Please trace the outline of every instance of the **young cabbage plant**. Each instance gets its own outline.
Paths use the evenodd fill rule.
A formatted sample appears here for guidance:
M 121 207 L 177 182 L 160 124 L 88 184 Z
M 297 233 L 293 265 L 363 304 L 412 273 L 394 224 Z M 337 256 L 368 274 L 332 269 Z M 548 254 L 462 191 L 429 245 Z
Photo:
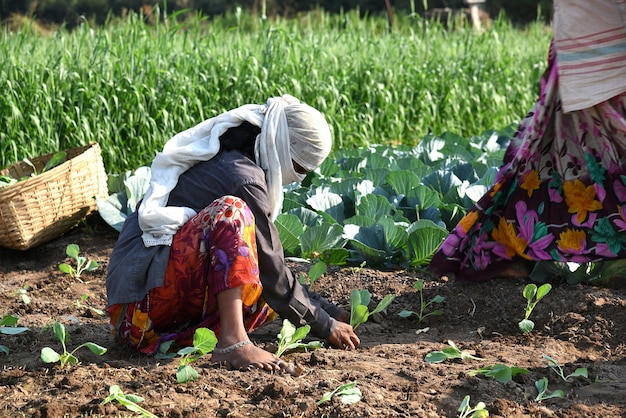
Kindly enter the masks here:
M 207 328 L 198 328 L 194 333 L 193 342 L 193 346 L 181 349 L 176 353 L 181 356 L 180 362 L 176 374 L 178 383 L 185 383 L 197 380 L 198 376 L 197 372 L 190 364 L 210 352 L 214 349 L 218 341 L 213 331 Z
M 19 288 L 14 292 L 13 291 L 13 295 L 19 295 L 22 302 L 26 305 L 30 304 L 31 300 L 27 292 L 30 287 L 27 283 L 23 287 Z
M 429 363 L 440 363 L 446 360 L 459 359 L 463 361 L 466 360 L 484 360 L 484 359 L 474 356 L 468 352 L 460 350 L 452 340 L 448 340 L 449 347 L 439 351 L 435 351 L 428 353 L 425 357 L 425 361 Z
M 289 320 L 285 319 L 283 321 L 283 325 L 278 336 L 278 346 L 275 355 L 278 357 L 282 356 L 285 352 L 301 348 L 306 350 L 319 348 L 323 345 L 321 341 L 313 341 L 306 343 L 302 343 L 302 340 L 307 336 L 310 331 L 310 325 L 305 325 L 296 329 L 296 328 Z
M 80 280 L 81 274 L 85 271 L 95 271 L 98 267 L 98 263 L 93 260 L 88 260 L 84 257 L 79 255 L 80 249 L 77 244 L 69 244 L 66 248 L 66 252 L 67 256 L 71 258 L 75 261 L 76 267 L 74 267 L 68 264 L 64 263 L 59 264 L 59 268 L 62 272 L 70 275 L 70 277 Z
M 564 397 L 564 392 L 561 390 L 556 390 L 551 393 L 548 392 L 548 380 L 545 376 L 543 378 L 535 382 L 535 386 L 538 392 L 538 394 L 535 399 L 535 401 L 540 402 L 543 400 L 557 397 L 562 398 Z
M 524 333 L 528 333 L 532 331 L 534 327 L 534 322 L 529 319 L 530 316 L 537 303 L 545 296 L 549 293 L 552 287 L 549 283 L 545 283 L 538 288 L 535 284 L 532 283 L 525 286 L 523 294 L 527 301 L 527 305 L 525 309 L 525 316 L 523 320 L 518 323 L 519 327 Z
M 442 295 L 437 295 L 427 301 L 424 300 L 423 289 L 424 282 L 423 279 L 419 279 L 414 282 L 414 287 L 418 292 L 420 297 L 420 301 L 419 310 L 415 311 L 406 310 L 402 310 L 398 315 L 401 317 L 406 318 L 413 316 L 417 317 L 420 324 L 424 318 L 431 315 L 438 316 L 444 313 L 439 309 L 426 313 L 425 312 L 428 307 L 433 304 L 438 304 L 442 303 L 445 299 Z
M 458 409 L 459 414 L 459 418 L 482 418 L 489 417 L 489 412 L 486 408 L 486 404 L 483 402 L 479 402 L 473 407 L 471 407 L 470 402 L 470 395 L 466 395 Z
M 358 387 L 356 387 L 357 382 L 352 382 L 345 384 L 339 386 L 339 387 L 332 391 L 324 393 L 323 397 L 317 402 L 318 406 L 322 404 L 331 400 L 333 396 L 338 396 L 343 404 L 353 404 L 360 401 L 362 397 L 362 393 Z
M 113 193 L 105 200 L 96 197 L 96 204 L 100 215 L 111 227 L 120 232 L 127 217 L 136 210 L 137 203 L 142 199 L 148 188 L 151 175 L 151 167 L 141 166 L 134 172 L 128 171 L 123 175 L 119 175 L 113 174 L 109 175 L 107 181 L 109 192 Z
M 371 300 L 371 296 L 369 292 L 370 291 L 354 289 L 351 293 L 350 300 L 351 311 L 350 324 L 355 330 L 360 324 L 366 323 L 371 315 L 378 313 L 386 309 L 391 303 L 395 299 L 396 295 L 392 294 L 386 295 L 378 304 L 374 310 L 370 312 L 368 306 Z
M 544 363 L 548 365 L 557 375 L 561 377 L 563 381 L 567 382 L 570 377 L 583 377 L 588 378 L 588 372 L 587 368 L 577 368 L 572 374 L 565 375 L 563 369 L 555 359 L 549 356 L 544 354 L 543 357 Z
M 73 365 L 78 364 L 78 360 L 74 355 L 75 352 L 81 348 L 86 347 L 93 353 L 97 355 L 102 355 L 106 353 L 107 349 L 92 342 L 87 342 L 80 345 L 70 352 L 67 351 L 66 345 L 69 341 L 69 334 L 67 334 L 63 324 L 57 321 L 52 328 L 55 336 L 62 346 L 63 352 L 59 354 L 56 351 L 49 347 L 44 347 L 41 351 L 40 357 L 43 362 L 48 363 L 53 363 L 60 362 L 61 368 L 64 368 L 66 364 Z
M 132 394 L 124 394 L 118 385 L 111 385 L 109 389 L 109 396 L 103 400 L 100 404 L 103 405 L 113 401 L 117 401 L 121 405 L 125 407 L 129 410 L 133 412 L 139 413 L 142 417 L 153 418 L 158 418 L 158 416 L 152 413 L 137 404 L 144 401 L 144 398 L 140 396 Z
M 16 326 L 19 319 L 13 315 L 5 314 L 0 320 L 0 334 L 7 335 L 16 335 L 25 332 L 30 329 L 26 327 L 18 327 Z M 0 344 L 0 353 L 9 354 L 9 350 L 7 346 Z
M 528 374 L 528 370 L 523 368 L 515 367 L 511 367 L 501 364 L 493 364 L 495 365 L 481 367 L 481 368 L 469 371 L 468 375 L 472 376 L 483 375 L 483 376 L 493 378 L 497 381 L 502 383 L 506 383 L 512 380 L 513 377 L 520 374 L 524 375 Z

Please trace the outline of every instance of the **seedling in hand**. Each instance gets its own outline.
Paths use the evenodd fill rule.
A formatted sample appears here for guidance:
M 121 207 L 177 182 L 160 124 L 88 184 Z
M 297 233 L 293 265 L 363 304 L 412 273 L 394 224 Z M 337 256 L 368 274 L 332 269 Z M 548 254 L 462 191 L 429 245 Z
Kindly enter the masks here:
M 61 343 L 63 350 L 61 354 L 58 353 L 50 347 L 44 347 L 41 351 L 41 360 L 46 363 L 53 363 L 60 362 L 61 368 L 65 367 L 66 364 L 74 365 L 78 364 L 78 360 L 73 354 L 82 347 L 87 347 L 91 352 L 97 355 L 102 355 L 106 353 L 107 349 L 91 342 L 87 342 L 80 345 L 70 352 L 67 351 L 66 344 L 69 340 L 69 336 L 66 332 L 64 325 L 57 321 L 53 327 L 54 335 Z
M 486 404 L 483 402 L 479 402 L 473 407 L 470 406 L 470 395 L 466 395 L 458 409 L 459 414 L 459 418 L 483 418 L 489 416 L 489 412 L 486 408 Z
M 112 385 L 109 389 L 109 396 L 99 404 L 104 405 L 112 401 L 116 401 L 127 408 L 129 411 L 140 413 L 142 417 L 154 418 L 158 418 L 158 416 L 153 414 L 147 410 L 136 404 L 144 401 L 144 398 L 140 396 L 132 394 L 124 394 L 118 385 Z
M 576 377 L 581 376 L 587 378 L 588 376 L 588 370 L 585 368 L 578 368 L 572 373 L 566 376 L 565 377 L 563 369 L 555 359 L 549 356 L 544 354 L 543 357 L 545 365 L 546 364 L 558 375 L 566 382 L 567 382 L 570 377 Z
M 307 336 L 310 331 L 310 325 L 305 325 L 297 329 L 291 322 L 286 319 L 283 321 L 283 325 L 278 335 L 278 346 L 275 355 L 278 357 L 282 356 L 285 352 L 301 348 L 308 349 L 316 349 L 322 346 L 322 341 L 312 341 L 308 343 L 302 343 L 301 341 Z
M 548 393 L 548 380 L 545 376 L 543 378 L 535 382 L 535 386 L 538 392 L 538 394 L 534 401 L 540 402 L 546 399 L 558 397 L 563 398 L 565 393 L 561 390 L 556 390 L 552 393 Z
M 529 370 L 517 367 L 511 367 L 501 364 L 494 364 L 496 365 L 487 366 L 477 369 L 469 371 L 468 374 L 471 376 L 475 376 L 481 374 L 487 377 L 493 378 L 499 382 L 504 383 L 511 381 L 513 377 L 519 374 L 526 375 Z
M 176 374 L 178 383 L 185 383 L 197 380 L 198 376 L 197 372 L 190 364 L 213 350 L 217 343 L 217 338 L 212 330 L 205 328 L 197 328 L 194 334 L 193 345 L 194 346 L 181 349 L 176 353 L 182 356 Z
M 552 287 L 549 283 L 545 283 L 538 288 L 536 285 L 531 283 L 524 287 L 523 294 L 527 301 L 527 305 L 525 309 L 525 318 L 518 324 L 520 329 L 525 333 L 531 332 L 534 327 L 534 322 L 529 319 L 530 316 L 537 303 L 545 296 L 549 293 Z
M 317 402 L 318 406 L 322 404 L 331 400 L 334 395 L 339 396 L 342 403 L 347 404 L 353 404 L 361 400 L 362 394 L 360 390 L 356 385 L 357 382 L 352 382 L 340 386 L 333 391 L 324 393 L 323 397 Z
M 450 359 L 473 360 L 484 360 L 484 359 L 471 355 L 469 352 L 460 350 L 452 340 L 448 340 L 448 344 L 451 346 L 439 351 L 435 351 L 428 353 L 425 357 L 425 361 L 429 363 L 439 363 Z
M 95 271 L 98 267 L 98 263 L 93 260 L 88 260 L 84 257 L 79 255 L 80 250 L 78 244 L 69 244 L 66 248 L 66 252 L 67 256 L 75 260 L 76 264 L 76 268 L 68 264 L 64 263 L 59 264 L 59 268 L 62 272 L 70 275 L 70 277 L 80 280 L 80 276 L 83 271 Z
M 442 315 L 442 310 L 435 310 L 428 313 L 424 313 L 427 308 L 432 304 L 436 303 L 438 304 L 442 303 L 445 299 L 443 296 L 437 295 L 427 301 L 424 300 L 423 291 L 423 286 L 424 282 L 423 279 L 419 279 L 414 282 L 414 287 L 418 292 L 420 296 L 420 306 L 419 311 L 402 310 L 398 315 L 404 318 L 407 318 L 414 315 L 418 317 L 418 322 L 422 322 L 422 320 L 428 316 L 433 315 Z
M 386 295 L 378 304 L 374 310 L 370 312 L 368 306 L 371 300 L 371 296 L 368 290 L 358 290 L 356 289 L 351 292 L 350 301 L 351 309 L 350 324 L 354 330 L 361 324 L 365 323 L 371 315 L 382 311 L 388 307 L 395 298 L 396 296 L 392 294 Z

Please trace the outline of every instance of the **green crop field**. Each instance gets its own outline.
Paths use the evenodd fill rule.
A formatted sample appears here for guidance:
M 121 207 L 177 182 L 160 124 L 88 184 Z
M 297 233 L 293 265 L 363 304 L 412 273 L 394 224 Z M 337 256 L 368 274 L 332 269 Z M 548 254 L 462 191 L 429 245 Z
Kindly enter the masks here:
M 550 29 L 538 23 L 522 29 L 514 27 L 501 18 L 481 34 L 466 25 L 453 24 L 451 28 L 413 16 L 397 16 L 392 30 L 384 17 L 361 18 L 355 13 L 331 15 L 317 10 L 296 19 L 262 19 L 241 12 L 217 19 L 169 15 L 155 24 L 146 24 L 140 16 L 132 15 L 120 20 L 112 19 L 102 27 L 84 26 L 71 32 L 62 30 L 39 36 L 27 26 L 17 32 L 3 31 L 0 46 L 0 85 L 3 93 L 0 97 L 0 168 L 23 159 L 95 141 L 101 145 L 107 173 L 119 173 L 148 164 L 169 137 L 221 112 L 246 103 L 262 103 L 271 96 L 289 93 L 318 108 L 326 115 L 333 129 L 336 150 L 374 145 L 417 145 L 425 135 L 449 132 L 468 138 L 491 129 L 501 129 L 519 121 L 535 101 L 551 35 Z

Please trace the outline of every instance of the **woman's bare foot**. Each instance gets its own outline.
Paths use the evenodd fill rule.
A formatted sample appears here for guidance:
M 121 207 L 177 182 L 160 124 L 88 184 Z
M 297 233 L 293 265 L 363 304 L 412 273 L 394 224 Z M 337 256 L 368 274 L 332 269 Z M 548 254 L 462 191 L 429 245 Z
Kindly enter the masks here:
M 244 370 L 253 367 L 269 371 L 291 370 L 294 366 L 287 362 L 281 360 L 273 354 L 255 346 L 250 340 L 245 340 L 227 347 L 216 347 L 213 352 L 211 360 L 216 363 L 227 363 L 231 366 L 236 369 Z

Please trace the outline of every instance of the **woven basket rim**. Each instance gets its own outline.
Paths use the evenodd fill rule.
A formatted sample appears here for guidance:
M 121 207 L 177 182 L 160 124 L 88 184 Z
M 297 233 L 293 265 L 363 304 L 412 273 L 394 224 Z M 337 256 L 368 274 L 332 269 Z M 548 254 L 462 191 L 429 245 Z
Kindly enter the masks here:
M 40 183 L 67 171 L 69 167 L 73 164 L 72 160 L 93 148 L 99 150 L 99 143 L 92 142 L 87 145 L 74 147 L 62 150 L 68 154 L 65 161 L 49 170 L 26 179 L 21 180 L 14 184 L 0 188 L 0 199 L 19 190 L 24 191 L 36 186 Z M 29 160 L 37 167 L 42 161 L 44 166 L 57 152 L 50 153 L 35 157 Z M 7 175 L 15 166 L 22 165 L 30 167 L 27 163 L 21 162 L 17 162 L 0 171 L 0 175 Z

